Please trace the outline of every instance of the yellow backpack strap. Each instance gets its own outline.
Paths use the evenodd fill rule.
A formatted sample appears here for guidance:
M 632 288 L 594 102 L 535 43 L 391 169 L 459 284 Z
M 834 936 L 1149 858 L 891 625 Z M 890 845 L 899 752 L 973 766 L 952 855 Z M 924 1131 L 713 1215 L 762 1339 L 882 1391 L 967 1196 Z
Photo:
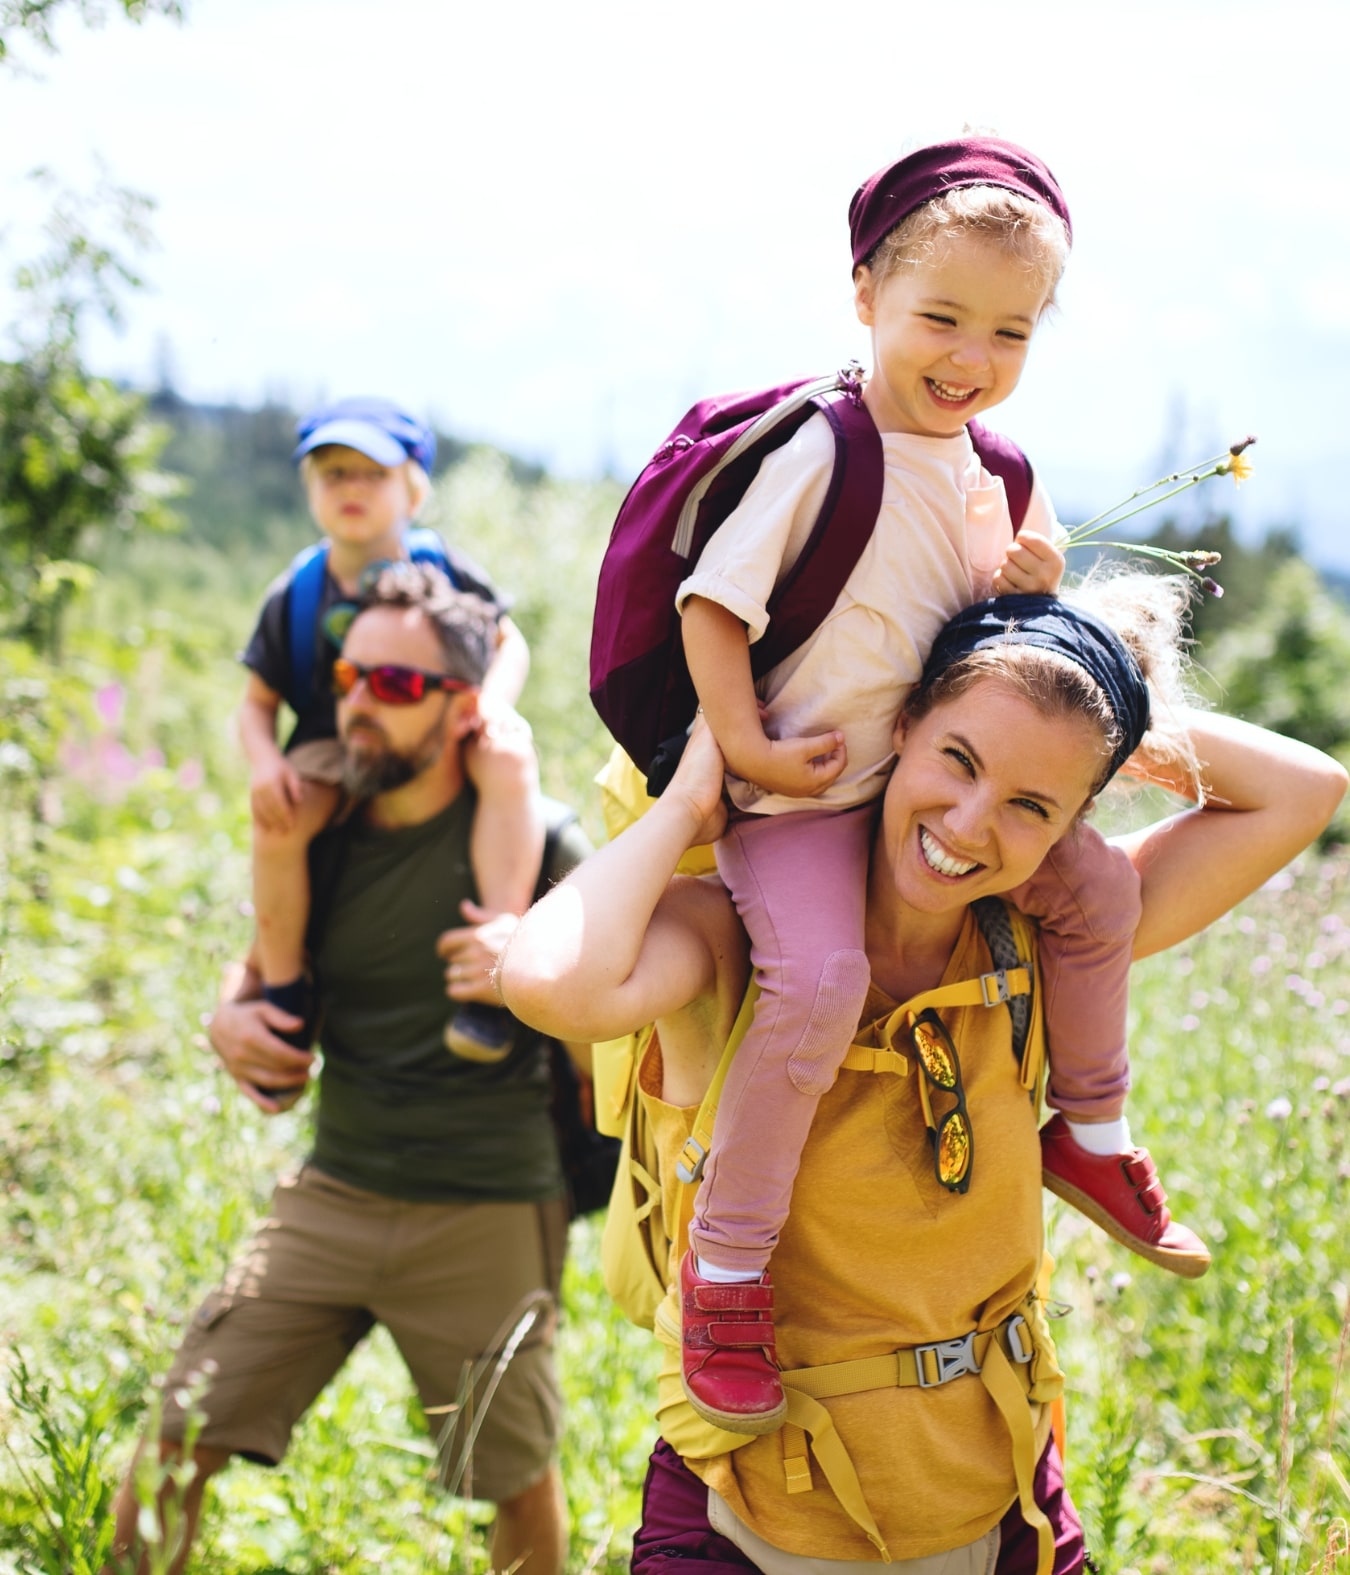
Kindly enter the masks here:
M 1018 1497 L 1025 1520 L 1036 1530 L 1038 1541 L 1037 1575 L 1051 1575 L 1054 1555 L 1053 1529 L 1035 1500 L 1036 1438 L 1029 1401 L 1034 1390 L 1033 1375 L 1041 1349 L 1053 1360 L 1053 1347 L 1043 1320 L 1027 1316 L 1034 1310 L 1030 1300 L 995 1330 L 867 1358 L 782 1372 L 789 1407 L 782 1432 L 786 1492 L 799 1493 L 813 1489 L 810 1455 L 814 1454 L 827 1483 L 844 1509 L 889 1563 L 889 1556 L 848 1455 L 821 1400 L 880 1388 L 940 1385 L 955 1378 L 978 1375 L 1009 1429 Z
M 898 1036 L 902 1043 L 911 1023 L 923 1010 L 949 1007 L 1006 1006 L 1012 1016 L 1014 1049 L 1019 1058 L 1021 1086 L 1035 1095 L 1045 1066 L 1044 1028 L 1036 968 L 1036 930 L 1031 921 L 1000 898 L 986 898 L 974 904 L 977 920 L 996 967 L 974 979 L 943 985 L 913 997 L 887 1017 L 876 1021 L 864 1030 L 872 1044 L 854 1043 L 841 1064 L 848 1070 L 907 1075 L 911 1064 L 908 1055 L 891 1048 Z
M 909 1055 L 891 1048 L 897 1037 L 903 1042 L 910 1025 L 920 1012 L 929 1008 L 972 1006 L 994 1007 L 1005 1003 L 1009 996 L 1032 994 L 1032 973 L 1027 965 L 1010 970 L 997 970 L 974 979 L 942 986 L 915 996 L 888 1016 L 871 1025 L 870 1034 L 881 1043 L 875 1045 L 853 1044 L 845 1055 L 842 1066 L 850 1070 L 907 1075 L 910 1065 Z
M 711 1144 L 720 1096 L 732 1061 L 749 1028 L 758 994 L 758 988 L 752 983 L 747 990 L 715 1072 L 695 1118 L 693 1130 L 686 1142 L 677 1166 L 677 1173 L 681 1181 L 691 1185 L 701 1178 Z
M 805 1491 L 811 1487 L 809 1461 L 806 1456 L 805 1435 L 810 1434 L 811 1448 L 834 1495 L 849 1516 L 866 1535 L 876 1549 L 882 1562 L 891 1563 L 889 1551 L 866 1501 L 854 1467 L 828 1410 L 815 1399 L 798 1390 L 785 1387 L 788 1410 L 784 1433 L 785 1465 L 788 1475 L 788 1491 Z M 801 1439 L 800 1454 L 788 1455 L 794 1446 L 792 1439 Z
M 747 989 L 718 1065 L 694 1121 L 693 1129 L 685 1144 L 676 1168 L 678 1177 L 685 1184 L 679 1189 L 675 1241 L 682 1246 L 687 1243 L 694 1210 L 694 1196 L 710 1150 L 720 1095 L 734 1056 L 751 1024 L 758 990 L 752 980 Z
M 1005 1420 L 1011 1434 L 1014 1469 L 1023 1519 L 1036 1530 L 1038 1544 L 1037 1575 L 1051 1575 L 1054 1561 L 1054 1533 L 1047 1518 L 1035 1499 L 1034 1488 L 1037 1459 L 1031 1409 L 1023 1386 L 1019 1383 L 1001 1346 L 996 1341 L 990 1345 L 980 1372 L 981 1381 Z

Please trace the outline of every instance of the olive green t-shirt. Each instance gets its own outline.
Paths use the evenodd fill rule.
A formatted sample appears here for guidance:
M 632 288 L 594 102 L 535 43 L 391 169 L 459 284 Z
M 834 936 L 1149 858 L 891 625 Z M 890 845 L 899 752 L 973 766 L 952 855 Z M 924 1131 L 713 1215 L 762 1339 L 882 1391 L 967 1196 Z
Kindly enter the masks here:
M 315 958 L 321 1008 L 322 1070 L 312 1164 L 348 1184 L 408 1201 L 529 1201 L 558 1196 L 564 1186 L 549 1107 L 552 1087 L 546 1040 L 518 1024 L 514 1049 L 493 1066 L 471 1063 L 448 1052 L 441 1036 L 454 1006 L 445 995 L 444 965 L 434 948 L 442 931 L 464 924 L 459 902 L 477 895 L 467 855 L 475 796 L 467 787 L 451 806 L 424 824 L 390 830 L 356 824 L 317 839 L 311 852 L 316 894 L 330 887 Z M 550 806 L 551 825 L 568 820 L 550 839 L 549 882 L 559 879 L 590 850 L 583 833 L 562 806 Z

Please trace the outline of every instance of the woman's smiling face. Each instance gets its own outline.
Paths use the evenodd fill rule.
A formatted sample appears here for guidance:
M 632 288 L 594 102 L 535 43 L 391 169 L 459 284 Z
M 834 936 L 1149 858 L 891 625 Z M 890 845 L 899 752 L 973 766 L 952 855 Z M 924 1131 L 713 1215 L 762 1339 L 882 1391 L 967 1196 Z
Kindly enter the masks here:
M 1104 742 L 1091 722 L 1078 715 L 1048 715 L 997 677 L 988 677 L 914 721 L 901 720 L 896 737 L 898 760 L 885 794 L 881 844 L 898 899 L 917 911 L 939 914 L 967 904 L 976 897 L 1009 891 L 1030 877 L 1052 847 L 1075 823 L 1103 769 Z

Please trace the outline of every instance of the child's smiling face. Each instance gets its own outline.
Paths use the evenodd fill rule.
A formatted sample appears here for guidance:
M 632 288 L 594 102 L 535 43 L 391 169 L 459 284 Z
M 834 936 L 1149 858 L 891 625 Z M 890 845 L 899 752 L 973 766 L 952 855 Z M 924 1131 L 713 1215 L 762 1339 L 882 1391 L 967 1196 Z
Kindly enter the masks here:
M 328 445 L 316 450 L 306 473 L 307 498 L 316 523 L 333 542 L 352 547 L 380 546 L 382 553 L 391 535 L 397 532 L 410 515 L 413 500 L 405 467 L 387 468 L 357 450 L 339 445 Z
M 1044 310 L 1049 293 L 1045 283 L 990 241 L 965 231 L 940 240 L 931 259 L 898 267 L 878 283 L 865 265 L 855 272 L 855 302 L 859 319 L 872 330 L 873 366 L 862 397 L 880 430 L 952 437 L 972 418 L 1010 396 L 1021 375 L 1030 339 Z

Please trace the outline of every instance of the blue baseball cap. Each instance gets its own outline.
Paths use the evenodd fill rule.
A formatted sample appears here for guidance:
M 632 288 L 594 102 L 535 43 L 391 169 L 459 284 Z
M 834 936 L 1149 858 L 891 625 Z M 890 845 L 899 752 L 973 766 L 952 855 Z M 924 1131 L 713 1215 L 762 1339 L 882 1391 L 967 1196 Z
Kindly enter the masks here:
M 325 445 L 341 445 L 356 450 L 383 466 L 394 467 L 412 459 L 430 474 L 434 460 L 437 440 L 429 428 L 389 401 L 360 397 L 341 400 L 315 409 L 302 418 L 297 425 L 298 444 L 291 458 L 297 463 L 307 454 Z

